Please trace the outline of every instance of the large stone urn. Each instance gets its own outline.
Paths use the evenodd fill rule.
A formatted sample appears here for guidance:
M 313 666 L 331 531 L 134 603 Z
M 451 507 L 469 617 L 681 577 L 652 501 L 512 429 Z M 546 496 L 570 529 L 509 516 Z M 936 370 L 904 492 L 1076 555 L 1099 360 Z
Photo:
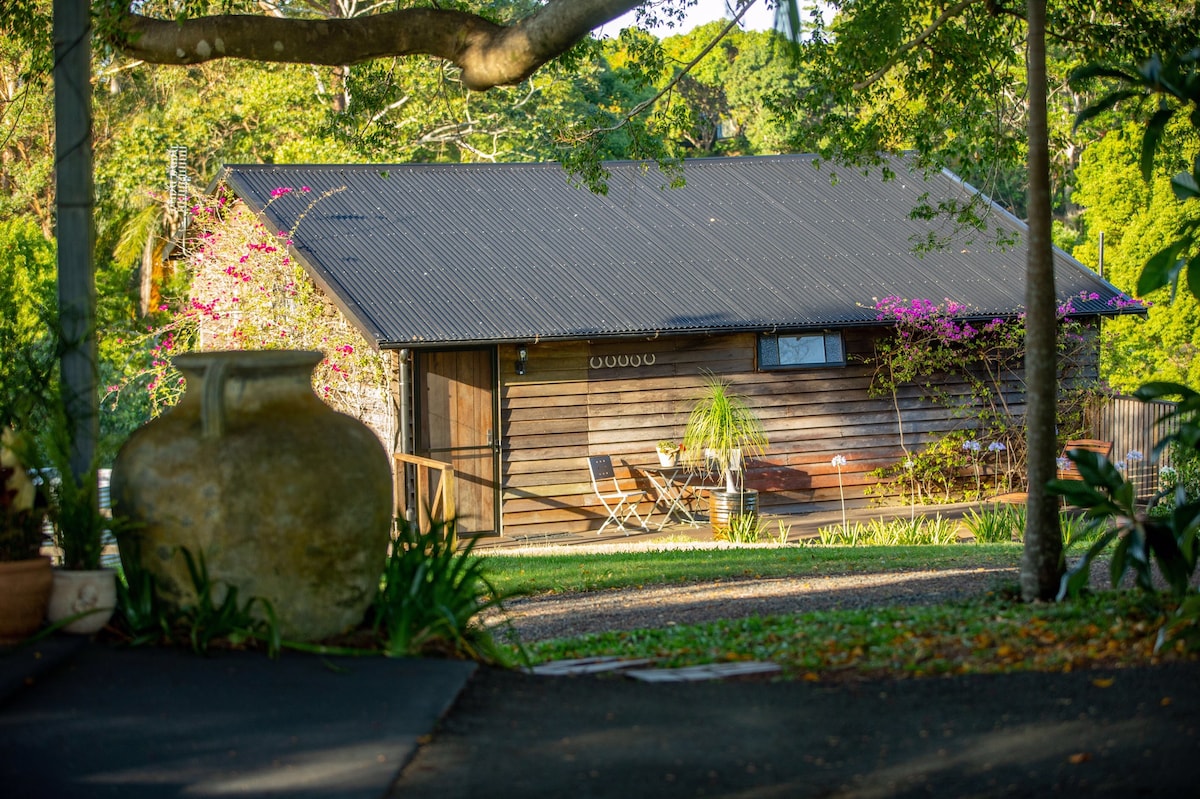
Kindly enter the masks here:
M 271 602 L 285 638 L 312 642 L 346 631 L 359 623 L 373 598 L 382 572 L 391 528 L 392 488 L 390 467 L 383 446 L 366 425 L 327 406 L 311 391 L 311 371 L 323 356 L 318 352 L 280 351 L 233 351 L 179 355 L 173 362 L 186 378 L 186 391 L 178 406 L 136 431 L 120 451 L 113 467 L 111 488 L 115 512 L 133 523 L 120 544 L 124 564 L 135 558 L 157 578 L 163 600 L 180 607 L 195 601 L 195 590 L 181 549 L 189 550 L 198 564 L 202 557 L 221 600 L 226 586 L 237 586 L 239 604 L 255 596 Z

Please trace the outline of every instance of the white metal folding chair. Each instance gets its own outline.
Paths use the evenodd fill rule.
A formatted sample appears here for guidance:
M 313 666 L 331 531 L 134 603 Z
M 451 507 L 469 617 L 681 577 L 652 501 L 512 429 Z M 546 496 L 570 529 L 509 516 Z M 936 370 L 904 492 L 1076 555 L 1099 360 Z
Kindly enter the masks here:
M 649 498 L 647 492 L 637 489 L 630 491 L 622 490 L 616 478 L 610 456 L 603 455 L 588 457 L 588 463 L 594 490 L 609 515 L 597 532 L 599 536 L 608 525 L 614 524 L 628 535 L 628 522 L 631 517 L 636 518 L 641 529 L 646 529 L 647 522 L 637 513 L 637 506 L 640 501 Z

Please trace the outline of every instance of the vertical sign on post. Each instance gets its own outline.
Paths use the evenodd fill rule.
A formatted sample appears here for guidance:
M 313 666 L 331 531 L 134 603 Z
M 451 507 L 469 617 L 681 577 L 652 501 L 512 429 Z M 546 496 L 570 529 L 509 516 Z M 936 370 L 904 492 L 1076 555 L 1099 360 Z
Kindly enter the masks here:
M 168 211 L 176 228 L 176 238 L 180 243 L 181 250 L 186 248 L 186 236 L 188 221 L 188 200 L 190 188 L 190 181 L 187 168 L 188 148 L 182 145 L 173 145 L 168 148 L 168 185 L 169 189 L 168 204 Z

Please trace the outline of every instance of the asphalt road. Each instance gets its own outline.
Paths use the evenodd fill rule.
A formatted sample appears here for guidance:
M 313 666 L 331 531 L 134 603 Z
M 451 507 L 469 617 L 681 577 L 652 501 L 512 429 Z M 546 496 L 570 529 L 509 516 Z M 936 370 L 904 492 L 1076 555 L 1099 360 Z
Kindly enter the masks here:
M 1124 670 L 1052 674 L 1037 673 L 834 684 L 748 680 L 685 684 L 646 684 L 619 677 L 544 677 L 482 668 L 474 675 L 432 737 L 422 744 L 393 787 L 391 797 L 490 797 L 761 797 L 985 797 L 1042 796 L 1052 792 L 1070 796 L 1196 796 L 1200 790 L 1200 663 Z

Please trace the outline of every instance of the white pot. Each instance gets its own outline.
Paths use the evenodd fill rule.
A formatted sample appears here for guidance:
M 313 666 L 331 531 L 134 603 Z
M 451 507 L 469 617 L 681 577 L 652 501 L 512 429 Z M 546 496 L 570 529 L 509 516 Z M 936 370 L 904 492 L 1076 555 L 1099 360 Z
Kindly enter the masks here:
M 60 628 L 65 632 L 79 634 L 91 634 L 97 632 L 107 624 L 116 606 L 116 571 L 110 569 L 76 571 L 72 570 L 54 569 L 47 619 L 52 623 L 83 613 L 87 614 Z
M 658 456 L 661 466 L 666 467 L 674 467 L 677 463 L 678 455 L 678 451 L 667 452 L 657 451 Z

